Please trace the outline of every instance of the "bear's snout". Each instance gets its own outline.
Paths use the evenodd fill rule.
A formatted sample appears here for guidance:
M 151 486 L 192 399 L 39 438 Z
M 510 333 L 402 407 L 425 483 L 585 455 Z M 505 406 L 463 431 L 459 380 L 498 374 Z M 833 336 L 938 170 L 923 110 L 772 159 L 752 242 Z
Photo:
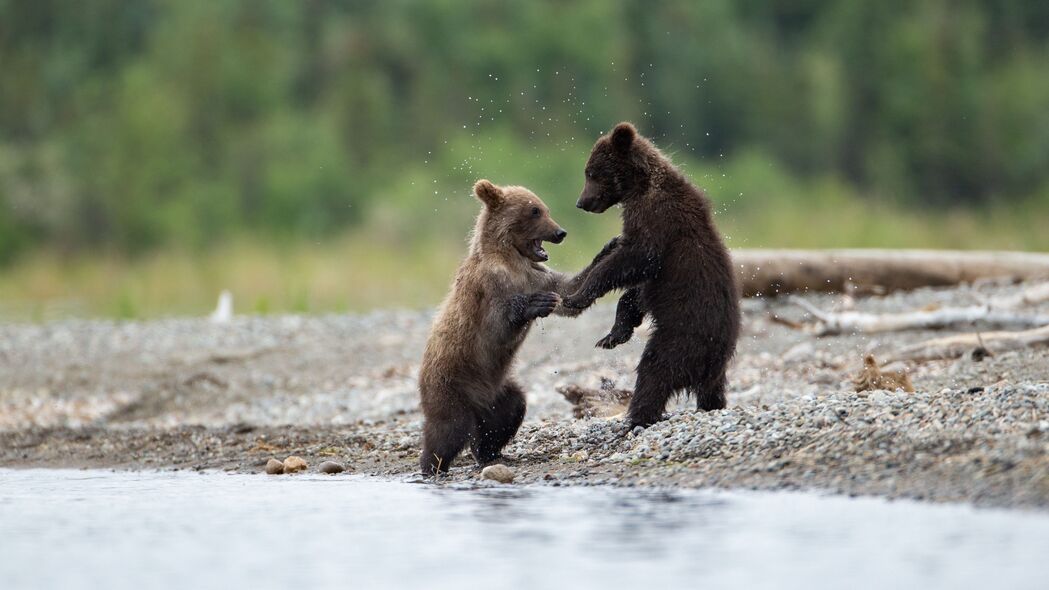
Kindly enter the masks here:
M 567 235 L 567 232 L 564 230 L 559 228 L 554 232 L 553 243 L 558 244 L 562 242 Z

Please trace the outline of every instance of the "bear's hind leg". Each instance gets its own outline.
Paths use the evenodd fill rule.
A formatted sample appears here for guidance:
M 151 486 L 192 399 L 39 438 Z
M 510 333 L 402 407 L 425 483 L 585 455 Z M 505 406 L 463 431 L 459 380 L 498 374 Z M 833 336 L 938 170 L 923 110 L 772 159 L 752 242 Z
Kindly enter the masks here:
M 721 369 L 713 378 L 709 379 L 691 390 L 696 396 L 696 405 L 698 410 L 707 411 L 723 409 L 726 407 L 727 403 L 725 391 L 726 389 L 726 375 L 724 369 Z
M 517 432 L 525 416 L 526 406 L 524 392 L 518 384 L 507 380 L 493 404 L 490 410 L 481 410 L 476 413 L 477 427 L 477 436 L 473 439 L 472 451 L 478 463 L 482 465 L 489 463 L 501 457 L 501 451 Z
M 664 410 L 669 399 L 675 391 L 675 384 L 672 380 L 673 371 L 660 362 L 660 350 L 666 345 L 656 334 L 647 344 L 637 369 L 637 378 L 634 392 L 631 398 L 628 410 L 628 418 L 631 426 L 648 426 L 662 420 Z
M 441 472 L 447 472 L 458 454 L 474 434 L 474 417 L 465 407 L 458 412 L 452 412 L 447 416 L 435 418 L 427 418 L 424 425 L 422 454 L 420 458 L 420 469 L 424 475 L 435 475 Z

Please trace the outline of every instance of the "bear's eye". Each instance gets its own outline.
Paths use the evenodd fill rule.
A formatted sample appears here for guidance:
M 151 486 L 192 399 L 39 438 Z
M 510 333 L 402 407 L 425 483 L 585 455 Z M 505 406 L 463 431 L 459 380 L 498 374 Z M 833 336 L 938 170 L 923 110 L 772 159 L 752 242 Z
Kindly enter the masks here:
M 532 211 L 531 213 L 533 217 L 538 217 L 540 213 L 540 211 L 538 207 L 533 207 Z

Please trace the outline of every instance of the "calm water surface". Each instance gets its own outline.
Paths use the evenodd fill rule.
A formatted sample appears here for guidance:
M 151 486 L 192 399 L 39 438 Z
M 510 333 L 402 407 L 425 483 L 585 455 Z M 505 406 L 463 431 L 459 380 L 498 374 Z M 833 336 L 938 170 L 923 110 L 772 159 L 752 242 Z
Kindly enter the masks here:
M 1049 514 L 788 493 L 665 492 L 598 488 L 513 487 L 462 489 L 349 477 L 305 476 L 297 477 L 180 473 L 115 473 L 102 471 L 0 470 L 0 588 L 130 588 L 460 588 L 606 588 L 957 588 L 1049 588 Z

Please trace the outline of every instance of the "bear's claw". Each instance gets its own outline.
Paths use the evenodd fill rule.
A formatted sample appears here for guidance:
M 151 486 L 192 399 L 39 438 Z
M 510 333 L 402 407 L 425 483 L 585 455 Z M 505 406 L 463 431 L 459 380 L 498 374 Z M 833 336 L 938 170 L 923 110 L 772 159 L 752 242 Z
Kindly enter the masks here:
M 631 333 L 625 333 L 613 331 L 601 339 L 596 343 L 596 347 L 607 349 L 612 349 L 619 345 L 628 341 L 631 337 Z

